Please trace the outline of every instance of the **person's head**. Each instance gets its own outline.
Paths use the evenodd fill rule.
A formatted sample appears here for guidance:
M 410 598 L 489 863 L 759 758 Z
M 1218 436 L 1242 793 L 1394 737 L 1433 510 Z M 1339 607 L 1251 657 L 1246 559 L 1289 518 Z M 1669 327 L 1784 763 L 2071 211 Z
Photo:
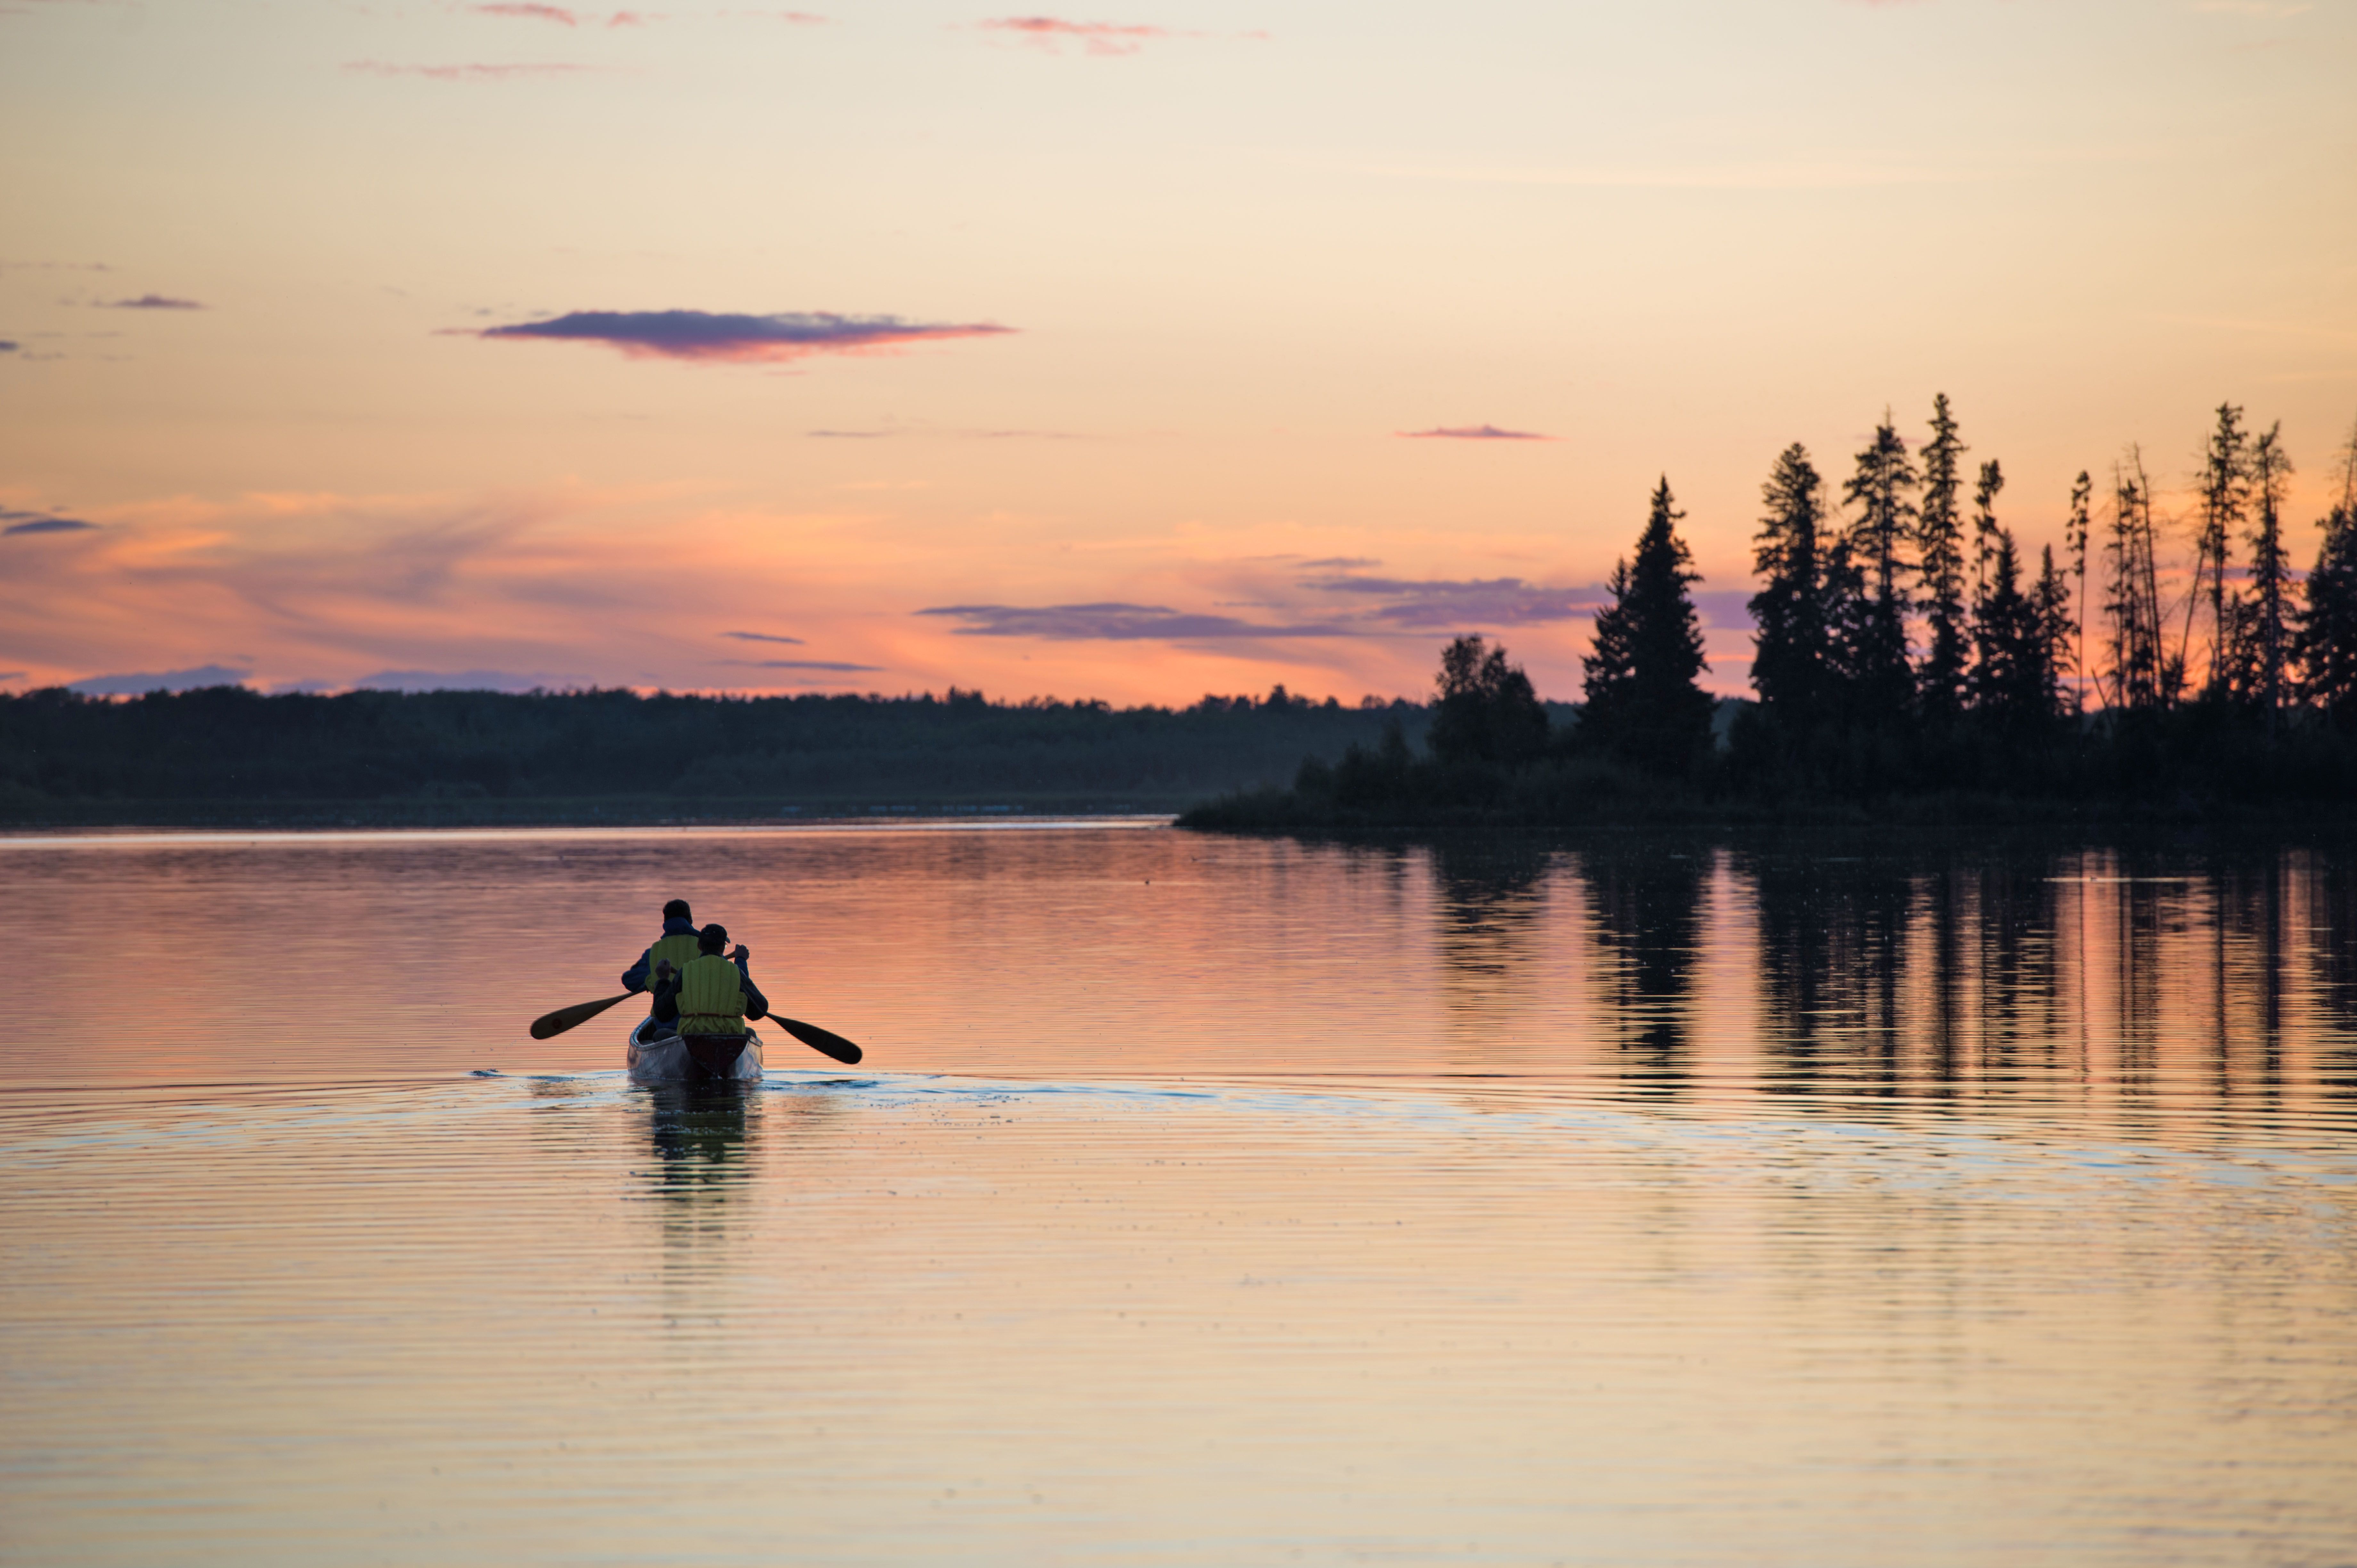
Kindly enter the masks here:
M 684 920 L 692 920 L 692 915 L 689 904 L 683 899 L 673 899 L 663 905 L 662 917 L 666 921 L 675 918 Z
M 728 934 L 725 927 L 716 922 L 704 926 L 698 934 L 698 944 L 700 951 L 705 954 L 720 954 L 728 942 Z

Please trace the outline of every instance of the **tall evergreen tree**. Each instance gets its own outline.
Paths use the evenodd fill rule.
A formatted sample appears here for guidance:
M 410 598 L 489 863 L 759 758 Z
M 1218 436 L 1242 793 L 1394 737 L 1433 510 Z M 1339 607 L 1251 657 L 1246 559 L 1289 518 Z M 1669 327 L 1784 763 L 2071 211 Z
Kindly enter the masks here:
M 2288 694 L 2289 622 L 2292 606 L 2290 567 L 2281 528 L 2286 482 L 2293 467 L 2282 446 L 2279 421 L 2252 442 L 2248 470 L 2253 521 L 2248 591 L 2238 623 L 2248 673 L 2244 689 L 2249 698 L 2266 710 L 2271 730 Z
M 2204 689 L 2207 695 L 2220 699 L 2228 693 L 2232 623 L 2224 581 L 2233 534 L 2245 513 L 2250 481 L 2248 439 L 2242 426 L 2243 410 L 2239 406 L 2222 403 L 2216 411 L 2217 423 L 2206 445 L 2201 488 L 2201 507 L 2195 567 L 2188 599 L 2185 630 L 2179 640 L 2179 663 L 2186 660 L 2196 612 L 2206 597 L 2211 618 L 2210 658 Z
M 2132 446 L 2124 463 L 2114 464 L 2115 495 L 2111 536 L 2105 549 L 2107 574 L 2108 666 L 2105 696 L 2109 706 L 2125 709 L 2154 709 L 2173 703 L 2182 685 L 2182 657 L 2169 655 L 2164 645 L 2152 507 L 2152 487 L 2141 461 L 2140 450 Z
M 2086 607 L 2086 576 L 2092 522 L 2092 481 L 2087 470 L 2081 470 L 2072 483 L 2066 522 L 2066 548 L 2071 553 L 2075 582 L 2075 603 L 2081 607 L 2075 620 L 2076 652 L 2072 663 L 2080 679 L 2072 689 L 2072 712 L 2083 709 L 2087 666 L 2085 657 Z
M 1682 773 L 1702 758 L 1710 745 L 1713 700 L 1695 680 L 1706 667 L 1699 622 L 1687 591 L 1700 578 L 1674 527 L 1682 519 L 1664 476 L 1652 497 L 1650 515 L 1631 561 L 1617 562 L 1611 580 L 1612 603 L 1597 616 L 1593 654 L 1583 660 L 1586 703 L 1581 720 L 1582 739 L 1610 748 L 1651 771 Z
M 2075 689 L 2066 703 L 2062 684 L 2074 667 L 2072 648 L 2082 631 L 2073 614 L 2069 576 L 2058 566 L 2051 545 L 2041 547 L 2041 570 L 2031 595 L 2034 619 L 2036 668 L 2026 685 L 2036 692 L 2042 714 L 2059 716 L 2078 712 Z
M 1914 678 L 1909 656 L 1907 624 L 1912 603 L 1903 577 L 1911 569 L 1903 553 L 1918 512 L 1910 497 L 1918 480 L 1903 443 L 1887 413 L 1870 446 L 1857 455 L 1854 475 L 1844 488 L 1844 499 L 1859 510 L 1846 534 L 1854 555 L 1866 578 L 1867 600 L 1847 636 L 1846 660 L 1854 683 L 1852 695 L 1854 716 L 1871 725 L 1887 725 L 1902 719 L 1912 705 Z
M 2294 635 L 2294 650 L 2300 668 L 2302 694 L 2340 727 L 2357 730 L 2357 432 L 2353 432 L 2344 453 L 2341 498 L 2320 525 L 2324 532 L 2317 562 L 2305 582 L 2305 604 Z
M 1790 730 L 1806 731 L 1826 717 L 1835 694 L 1827 583 L 1829 541 L 1822 479 L 1803 446 L 1795 442 L 1780 454 L 1762 489 L 1764 512 L 1755 545 L 1755 569 L 1764 584 L 1748 604 L 1757 629 L 1751 677 L 1765 715 Z
M 2009 531 L 1998 530 L 1987 586 L 1982 595 L 1974 626 L 1975 655 L 1972 676 L 1974 708 L 1984 720 L 2000 728 L 2020 728 L 2035 715 L 2038 632 L 2036 606 L 2022 591 L 2018 550 Z
M 1916 532 L 1928 642 L 1919 678 L 1920 699 L 1926 717 L 1940 722 L 1953 717 L 1962 703 L 1968 644 L 1964 577 L 1963 532 L 1958 503 L 1961 482 L 1961 459 L 1964 451 L 1946 393 L 1935 394 L 1931 439 L 1922 448 L 1922 495 Z

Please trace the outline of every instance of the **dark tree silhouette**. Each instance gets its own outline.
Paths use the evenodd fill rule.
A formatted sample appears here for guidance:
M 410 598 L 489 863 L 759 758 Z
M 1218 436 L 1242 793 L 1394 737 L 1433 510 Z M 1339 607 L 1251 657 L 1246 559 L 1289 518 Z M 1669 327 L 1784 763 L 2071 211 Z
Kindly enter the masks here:
M 2286 482 L 2293 467 L 2281 445 L 2279 421 L 2253 441 L 2248 466 L 2249 492 L 2253 514 L 2248 591 L 2237 617 L 2240 663 L 2245 670 L 2238 689 L 2265 710 L 2272 731 L 2288 694 L 2287 663 L 2290 653 L 2291 577 L 2289 562 L 2281 534 Z
M 2107 669 L 2104 693 L 2108 706 L 2145 711 L 2167 707 L 2174 702 L 2182 683 L 2182 659 L 2170 657 L 2164 649 L 2150 483 L 2136 448 L 2132 446 L 2123 462 L 2114 464 L 2115 499 L 2110 539 L 2105 549 L 2107 575 Z
M 1945 392 L 1936 394 L 1930 426 L 1933 436 L 1923 447 L 1922 499 L 1916 532 L 1928 642 L 1917 685 L 1924 716 L 1936 724 L 1952 720 L 1963 703 L 1969 639 L 1964 577 L 1963 530 L 1959 511 L 1962 454 L 1965 451 Z M 1988 541 L 1985 524 L 1976 553 L 1985 567 Z M 1992 466 L 1983 466 L 1985 485 Z
M 1918 479 L 1902 442 L 1887 413 L 1869 446 L 1857 456 L 1855 473 L 1844 489 L 1844 499 L 1859 510 L 1847 532 L 1852 553 L 1866 578 L 1867 598 L 1845 630 L 1846 660 L 1853 683 L 1853 717 L 1872 725 L 1906 714 L 1914 693 L 1914 674 L 1910 661 L 1907 626 L 1912 601 L 1902 577 L 1912 569 L 1902 553 L 1919 513 L 1909 498 Z
M 1610 582 L 1613 602 L 1597 616 L 1592 654 L 1583 660 L 1586 703 L 1579 725 L 1583 741 L 1613 751 L 1651 772 L 1677 773 L 1688 769 L 1708 751 L 1714 702 L 1695 680 L 1706 668 L 1702 634 L 1687 586 L 1700 580 L 1674 526 L 1681 519 L 1664 476 L 1652 497 L 1650 516 L 1637 543 L 1633 562 L 1617 561 Z
M 1548 739 L 1548 718 L 1525 671 L 1509 663 L 1504 647 L 1489 648 L 1480 634 L 1458 637 L 1444 650 L 1427 745 L 1435 756 L 1448 761 L 1489 763 L 1512 767 L 1532 760 L 1545 750 Z
M 1997 727 L 2018 730 L 2041 714 L 2037 650 L 2041 644 L 2038 610 L 2032 596 L 2022 592 L 2018 549 L 2009 531 L 1998 530 L 1988 585 L 1979 604 L 1975 624 L 1975 662 L 1972 673 L 1974 706 L 1982 717 Z
M 2037 639 L 2033 651 L 2038 666 L 2028 684 L 2037 692 L 2041 713 L 2051 717 L 2077 712 L 2079 704 L 2075 688 L 2065 702 L 2064 680 L 2075 668 L 2073 649 L 2083 631 L 2072 610 L 2073 599 L 2068 575 L 2059 567 L 2050 545 L 2042 547 L 2040 574 L 2031 595 Z
M 2317 561 L 2305 584 L 2306 604 L 2294 631 L 2293 650 L 2300 668 L 2302 696 L 2323 711 L 2336 726 L 2357 730 L 2357 432 L 2353 432 L 2344 453 L 2341 499 L 2319 525 L 2324 532 Z
M 1825 717 L 1833 703 L 1836 674 L 1832 659 L 1833 606 L 1829 603 L 1828 536 L 1822 480 L 1803 445 L 1795 443 L 1781 453 L 1762 490 L 1765 510 L 1755 547 L 1755 569 L 1765 581 L 1748 604 L 1757 629 L 1751 677 L 1766 716 L 1789 728 L 1806 729 Z
M 2177 661 L 2183 666 L 2196 612 L 2203 599 L 2205 581 L 2211 617 L 2210 660 L 2204 686 L 2204 695 L 2221 699 L 2228 693 L 2233 622 L 2223 583 L 2233 532 L 2245 516 L 2251 478 L 2247 437 L 2242 426 L 2243 408 L 2223 402 L 2216 411 L 2217 422 L 2206 446 L 2201 485 L 2201 511 L 2194 571 L 2188 599 L 2185 630 L 2180 639 Z
M 2079 712 L 2083 704 L 2084 680 L 2087 673 L 2085 652 L 2087 566 L 2092 526 L 2092 481 L 2088 471 L 2082 469 L 2072 483 L 2066 522 L 2066 547 L 2072 557 L 2072 570 L 2075 582 L 2075 602 L 2081 608 L 2075 619 L 2075 656 L 2072 663 L 2083 682 L 2072 689 L 2072 711 Z

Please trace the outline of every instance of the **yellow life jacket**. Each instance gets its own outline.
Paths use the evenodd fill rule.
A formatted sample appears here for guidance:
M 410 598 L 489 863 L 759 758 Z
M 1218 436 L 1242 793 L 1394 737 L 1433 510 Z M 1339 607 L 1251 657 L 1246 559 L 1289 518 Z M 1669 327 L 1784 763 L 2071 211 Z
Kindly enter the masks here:
M 658 983 L 657 971 L 662 962 L 669 961 L 674 970 L 683 971 L 686 965 L 699 954 L 698 937 L 693 932 L 663 936 L 650 946 L 647 956 L 646 988 L 650 993 Z
M 747 1005 L 737 965 L 717 954 L 702 954 L 688 961 L 682 969 L 677 1030 L 682 1035 L 742 1035 L 748 1031 L 743 1017 Z

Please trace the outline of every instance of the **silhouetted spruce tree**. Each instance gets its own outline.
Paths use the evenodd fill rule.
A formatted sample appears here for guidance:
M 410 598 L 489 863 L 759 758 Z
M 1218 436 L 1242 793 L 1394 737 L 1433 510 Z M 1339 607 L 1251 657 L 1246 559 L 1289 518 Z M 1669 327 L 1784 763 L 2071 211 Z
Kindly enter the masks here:
M 1853 685 L 1851 695 L 1853 719 L 1878 727 L 1901 723 L 1912 706 L 1914 673 L 1910 661 L 1907 626 L 1912 602 L 1902 577 L 1910 568 L 1902 553 L 1918 512 L 1909 498 L 1918 478 L 1887 412 L 1871 445 L 1857 455 L 1854 475 L 1844 488 L 1845 500 L 1859 509 L 1847 534 L 1851 551 L 1866 578 L 1867 599 L 1845 630 L 1843 654 Z
M 2289 693 L 2287 669 L 2290 650 L 2290 566 L 2283 541 L 2281 521 L 2286 482 L 2293 467 L 2281 442 L 2279 421 L 2252 442 L 2247 473 L 2253 518 L 2248 587 L 2235 621 L 2244 671 L 2237 691 L 2266 711 L 2271 731 Z
M 1512 767 L 1531 761 L 1544 751 L 1548 738 L 1548 718 L 1524 671 L 1509 663 L 1504 647 L 1489 648 L 1479 634 L 1456 638 L 1444 651 L 1436 683 L 1439 693 L 1426 741 L 1435 757 L 1453 762 L 1483 762 Z
M 2084 644 L 2087 619 L 2086 577 L 2092 521 L 2092 479 L 2087 471 L 2082 469 L 2072 483 L 2066 522 L 2066 546 L 2072 556 L 2075 585 L 2075 602 L 2080 611 L 2074 618 L 2075 654 L 2071 665 L 2081 679 L 2073 685 L 2071 709 L 2074 714 L 2083 710 L 2084 682 L 2087 672 Z
M 2075 688 L 2065 698 L 2065 680 L 2076 667 L 2072 649 L 2082 631 L 2072 609 L 2072 597 L 2068 575 L 2059 567 L 2050 545 L 2042 547 L 2040 574 L 2031 594 L 2035 639 L 2033 652 L 2037 665 L 2025 685 L 2036 691 L 2043 714 L 2058 717 L 2079 711 Z
M 2026 699 L 2035 616 L 2031 602 L 2021 590 L 2018 551 L 2009 532 L 1998 530 L 1988 583 L 1979 602 L 1974 626 L 1975 659 L 1972 672 L 1973 704 L 1976 714 L 1994 727 L 2019 727 L 2034 704 Z
M 1764 582 L 1747 606 L 1757 628 L 1751 677 L 1764 716 L 1789 733 L 1805 733 L 1827 718 L 1835 702 L 1837 673 L 1834 664 L 1828 578 L 1834 542 L 1827 531 L 1822 480 L 1803 445 L 1794 442 L 1779 456 L 1761 491 L 1765 509 L 1755 545 L 1755 570 Z
M 1924 716 L 1937 724 L 1952 720 L 1961 707 L 1965 682 L 1968 638 L 1964 577 L 1963 534 L 1958 505 L 1964 446 L 1945 392 L 1936 394 L 1930 426 L 1933 435 L 1922 449 L 1922 497 L 1916 532 L 1928 642 L 1917 683 Z
M 2182 655 L 2171 657 L 2164 647 L 2150 484 L 2137 448 L 2132 446 L 2123 462 L 2115 464 L 2115 500 L 2110 539 L 2105 548 L 2107 642 L 2107 667 L 2103 672 L 2103 693 L 2109 707 L 2128 710 L 2158 709 L 2172 704 L 2182 687 Z
M 2305 700 L 2319 708 L 2336 726 L 2357 731 L 2357 433 L 2353 432 L 2344 456 L 2341 498 L 2320 525 L 2324 532 L 2317 561 L 2305 584 L 2305 605 L 2293 635 L 2293 649 L 2300 670 L 2300 690 Z
M 2222 403 L 2216 411 L 2217 422 L 2205 447 L 2194 573 L 2189 592 L 2185 628 L 2179 644 L 2178 661 L 2181 667 L 2190 654 L 2190 639 L 2197 610 L 2206 597 L 2211 614 L 2210 657 L 2203 694 L 2217 700 L 2229 694 L 2233 626 L 2224 583 L 2233 533 L 2244 516 L 2250 482 L 2248 441 L 2242 425 L 2243 409 Z
M 1583 660 L 1586 701 L 1579 725 L 1582 741 L 1605 747 L 1655 773 L 1682 773 L 1694 766 L 1710 747 L 1713 699 L 1696 684 L 1695 677 L 1706 669 L 1702 634 L 1687 587 L 1701 579 L 1674 526 L 1681 519 L 1664 476 L 1652 497 L 1649 519 L 1637 543 L 1632 562 L 1616 562 L 1610 583 L 1613 602 L 1597 615 L 1593 653 Z

